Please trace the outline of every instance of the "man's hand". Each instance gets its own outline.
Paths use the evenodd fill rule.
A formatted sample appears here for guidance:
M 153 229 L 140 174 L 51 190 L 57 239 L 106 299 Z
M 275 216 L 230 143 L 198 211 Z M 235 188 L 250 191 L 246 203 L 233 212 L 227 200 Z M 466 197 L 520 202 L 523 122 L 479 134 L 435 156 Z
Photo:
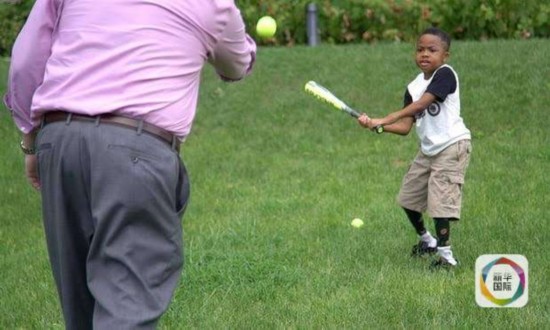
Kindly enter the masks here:
M 28 181 L 34 189 L 39 190 L 40 190 L 40 183 L 38 175 L 38 165 L 37 156 L 35 155 L 25 155 L 25 174 L 27 178 Z

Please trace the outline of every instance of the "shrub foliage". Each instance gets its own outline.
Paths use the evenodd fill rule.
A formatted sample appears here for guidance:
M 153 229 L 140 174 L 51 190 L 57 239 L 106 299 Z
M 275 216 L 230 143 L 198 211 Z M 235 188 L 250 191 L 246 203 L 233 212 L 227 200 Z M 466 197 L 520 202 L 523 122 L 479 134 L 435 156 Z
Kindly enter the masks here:
M 6 0 L 0 0 L 0 56 L 7 56 L 11 50 L 12 45 L 18 33 L 23 25 L 34 2 L 33 0 L 28 0 L 18 1 L 14 0 L 10 1 Z
M 388 41 L 411 41 L 426 27 L 434 25 L 448 31 L 454 39 L 482 40 L 486 39 L 503 38 L 509 39 L 550 38 L 550 3 L 536 0 L 419 0 L 316 0 L 236 0 L 252 35 L 256 37 L 253 28 L 257 20 L 264 15 L 272 15 L 278 21 L 278 31 L 274 38 L 258 41 L 263 44 L 288 45 L 303 44 L 307 42 L 306 20 L 306 6 L 310 3 L 315 3 L 317 8 L 318 34 L 322 42 L 338 44 L 349 43 Z M 30 0 L 0 0 L 0 55 L 8 56 L 15 37 L 23 24 L 34 1 Z
M 420 31 L 430 26 L 437 26 L 449 32 L 454 39 L 480 40 L 500 38 L 511 39 L 546 38 L 550 37 L 550 3 L 536 0 L 422 0 L 418 1 L 410 0 L 316 0 L 243 0 L 237 1 L 248 24 L 252 27 L 258 18 L 264 15 L 270 15 L 277 19 L 279 28 L 274 39 L 260 41 L 266 43 L 291 45 L 307 43 L 306 26 L 306 5 L 312 1 L 317 4 L 318 31 L 322 41 L 335 44 L 346 43 L 389 41 L 410 41 L 415 39 Z

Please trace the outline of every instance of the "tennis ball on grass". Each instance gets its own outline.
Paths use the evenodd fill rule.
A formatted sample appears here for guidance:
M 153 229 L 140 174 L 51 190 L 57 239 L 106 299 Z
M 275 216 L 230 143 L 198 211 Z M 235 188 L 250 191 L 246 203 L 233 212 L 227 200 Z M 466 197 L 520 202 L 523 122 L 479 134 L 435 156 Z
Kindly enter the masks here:
M 256 31 L 258 35 L 259 36 L 265 38 L 269 38 L 274 36 L 277 28 L 276 20 L 269 16 L 262 16 L 258 21 L 256 27 Z
M 357 218 L 356 218 L 352 220 L 351 225 L 356 228 L 361 228 L 364 224 L 364 223 L 361 219 Z

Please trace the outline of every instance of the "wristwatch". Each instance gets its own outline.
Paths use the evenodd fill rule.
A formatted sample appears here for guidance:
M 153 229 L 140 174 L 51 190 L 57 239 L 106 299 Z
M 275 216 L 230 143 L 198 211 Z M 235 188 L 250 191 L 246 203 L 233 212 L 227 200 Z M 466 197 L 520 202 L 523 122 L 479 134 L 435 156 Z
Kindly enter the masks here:
M 36 154 L 36 149 L 34 147 L 30 147 L 30 148 L 25 146 L 23 141 L 20 142 L 20 147 L 24 154 L 27 155 L 32 155 Z

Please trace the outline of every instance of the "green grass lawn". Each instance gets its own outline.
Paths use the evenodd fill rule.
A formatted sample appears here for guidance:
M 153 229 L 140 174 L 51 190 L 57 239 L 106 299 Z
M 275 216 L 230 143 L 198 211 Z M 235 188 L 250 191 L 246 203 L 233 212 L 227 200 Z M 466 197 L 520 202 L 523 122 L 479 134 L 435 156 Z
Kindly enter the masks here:
M 182 280 L 167 314 L 160 323 L 161 329 L 278 328 L 302 329 L 315 328 L 546 328 L 550 319 L 550 278 L 549 193 L 550 147 L 549 130 L 550 78 L 550 40 L 522 41 L 454 42 L 450 63 L 460 75 L 463 118 L 473 134 L 473 154 L 466 180 L 462 220 L 451 228 L 453 248 L 462 265 L 453 272 L 430 272 L 429 261 L 409 258 L 410 248 L 418 239 L 395 200 L 402 177 L 418 149 L 415 132 L 406 137 L 374 134 L 360 127 L 355 121 L 303 93 L 304 82 L 315 80 L 327 86 L 354 107 L 377 117 L 400 108 L 405 85 L 416 76 L 412 45 L 398 44 L 280 48 L 260 48 L 255 73 L 243 82 L 225 85 L 209 68 L 204 72 L 199 108 L 193 132 L 183 147 L 182 156 L 191 174 L 192 199 L 184 220 L 186 265 Z M 41 222 L 40 197 L 25 182 L 18 134 L 6 110 L 0 114 L 1 159 L 0 168 L 0 329 L 59 329 L 64 327 L 47 258 Z M 474 267 L 477 256 L 496 253 L 523 254 L 529 261 L 529 303 L 523 308 L 483 309 L 475 303 Z M 0 61 L 0 92 L 4 92 L 8 61 Z M 360 230 L 350 226 L 350 221 L 357 216 L 366 222 Z

